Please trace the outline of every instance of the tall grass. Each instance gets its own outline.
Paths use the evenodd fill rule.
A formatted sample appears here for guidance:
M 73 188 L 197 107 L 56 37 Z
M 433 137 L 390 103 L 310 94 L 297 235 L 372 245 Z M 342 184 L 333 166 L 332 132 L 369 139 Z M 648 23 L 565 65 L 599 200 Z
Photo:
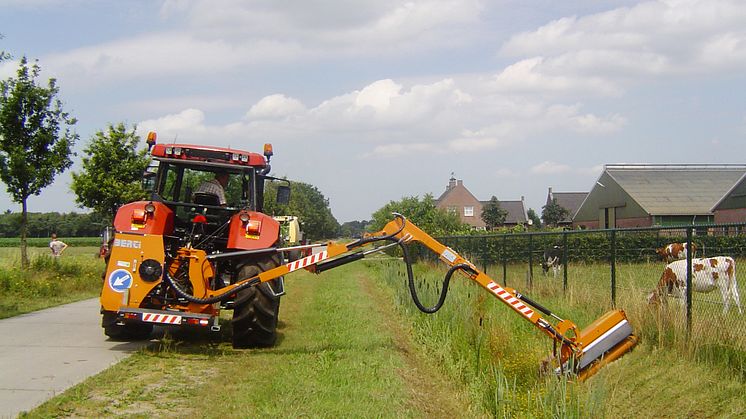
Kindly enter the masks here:
M 564 380 L 549 380 L 539 375 L 539 361 L 552 351 L 548 340 L 531 325 L 474 284 L 457 280 L 453 281 L 446 304 L 436 315 L 429 316 L 421 313 L 412 305 L 400 264 L 370 262 L 369 266 L 379 278 L 388 283 L 395 292 L 396 305 L 403 314 L 413 322 L 419 340 L 428 347 L 435 363 L 442 366 L 446 373 L 464 383 L 474 399 L 481 400 L 483 407 L 497 417 L 539 417 L 557 415 L 561 417 L 579 417 L 598 416 L 600 401 L 587 398 L 587 394 L 575 394 Z M 425 263 L 414 266 L 419 293 L 425 305 L 433 305 L 436 301 L 443 275 Z
M 48 249 L 29 249 L 30 268 L 24 271 L 21 267 L 19 249 L 4 248 L 0 249 L 0 318 L 5 318 L 53 306 L 96 296 L 101 292 L 101 276 L 104 266 L 103 261 L 94 256 L 97 249 L 93 247 L 69 247 L 60 258 L 50 257 Z
M 568 383 L 566 379 L 539 376 L 538 364 L 553 351 L 551 340 L 471 281 L 454 279 L 444 307 L 435 315 L 424 315 L 413 306 L 406 284 L 405 274 L 400 262 L 367 262 L 369 268 L 394 291 L 397 309 L 414 324 L 418 339 L 429 348 L 435 362 L 449 375 L 467 385 L 472 396 L 482 401 L 483 407 L 498 417 L 604 417 L 608 394 L 620 391 L 614 384 L 605 384 L 602 378 L 594 379 L 592 385 L 584 383 Z M 724 322 L 743 322 L 743 316 L 719 314 L 722 307 L 696 303 L 691 336 L 687 336 L 682 307 L 675 302 L 661 308 L 648 305 L 645 296 L 655 285 L 662 269 L 658 264 L 618 265 L 617 276 L 616 306 L 625 310 L 637 334 L 650 350 L 664 349 L 692 362 L 704 362 L 726 371 L 734 371 L 736 376 L 744 377 L 744 334 L 732 327 L 723 327 Z M 511 286 L 532 297 L 563 318 L 573 320 L 581 329 L 613 307 L 609 282 L 609 268 L 606 264 L 574 264 L 568 275 L 568 288 L 563 290 L 561 277 L 555 279 L 537 274 L 531 282 L 527 281 L 525 266 L 509 266 L 508 278 Z M 436 302 L 444 272 L 430 264 L 418 264 L 414 266 L 417 286 L 424 305 L 432 305 Z M 488 267 L 492 277 L 501 282 L 502 267 Z

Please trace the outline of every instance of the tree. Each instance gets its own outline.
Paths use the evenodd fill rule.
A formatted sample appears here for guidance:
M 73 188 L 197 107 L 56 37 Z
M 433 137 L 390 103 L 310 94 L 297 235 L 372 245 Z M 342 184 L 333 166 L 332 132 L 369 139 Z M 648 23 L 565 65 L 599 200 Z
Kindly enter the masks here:
M 79 136 L 69 130 L 77 121 L 63 111 L 61 101 L 56 98 L 59 89 L 54 78 L 49 79 L 47 87 L 37 86 L 36 81 L 40 73 L 40 67 L 35 63 L 30 66 L 25 56 L 20 62 L 16 78 L 8 78 L 0 83 L 0 176 L 13 200 L 22 205 L 21 234 L 21 252 L 22 268 L 27 268 L 29 264 L 27 253 L 26 233 L 27 215 L 27 200 L 29 196 L 39 194 L 41 190 L 52 183 L 56 175 L 69 168 L 72 163 L 70 156 L 72 147 Z
M 483 207 L 481 215 L 481 219 L 485 222 L 488 230 L 492 230 L 496 227 L 503 225 L 508 214 L 506 210 L 502 209 L 498 200 L 494 195 Z
M 462 232 L 469 231 L 469 227 L 461 222 L 457 214 L 436 207 L 435 200 L 431 194 L 426 194 L 421 201 L 418 196 L 410 197 L 405 197 L 398 201 L 392 201 L 372 214 L 373 219 L 369 228 L 374 231 L 381 230 L 387 223 L 393 219 L 392 213 L 396 212 L 401 214 L 424 231 L 431 235 L 444 235 Z
M 542 218 L 546 226 L 552 225 L 556 226 L 558 223 L 568 217 L 569 212 L 565 207 L 560 206 L 557 202 L 555 197 L 551 202 L 546 205 L 542 207 Z
M 273 215 L 291 215 L 298 216 L 305 239 L 316 240 L 336 237 L 340 231 L 340 225 L 331 212 L 328 199 L 314 186 L 303 182 L 291 182 L 291 196 L 289 205 L 280 207 L 276 202 L 277 183 L 271 182 L 265 189 L 264 212 Z
M 1 62 L 9 59 L 13 57 L 8 53 L 7 54 L 4 50 L 0 50 L 0 62 Z M 0 35 L 0 39 L 3 39 L 4 37 L 1 33 Z
M 532 221 L 534 229 L 535 228 L 540 228 L 542 225 L 541 219 L 535 211 L 534 209 L 530 208 L 529 208 L 527 212 L 527 217 Z
M 366 231 L 366 227 L 370 224 L 370 221 L 363 220 L 361 221 L 354 220 L 342 224 L 340 232 L 343 237 L 348 237 L 352 238 L 355 237 L 359 237 Z
M 129 132 L 124 123 L 120 122 L 116 126 L 109 124 L 106 133 L 102 130 L 95 133 L 88 146 L 84 151 L 85 155 L 82 159 L 82 172 L 72 172 L 73 179 L 71 188 L 76 195 L 76 202 L 82 207 L 90 208 L 109 221 L 113 220 L 119 207 L 123 204 L 145 198 L 146 194 L 141 185 L 140 179 L 149 162 L 146 150 L 136 151 L 140 138 L 136 133 L 135 125 Z

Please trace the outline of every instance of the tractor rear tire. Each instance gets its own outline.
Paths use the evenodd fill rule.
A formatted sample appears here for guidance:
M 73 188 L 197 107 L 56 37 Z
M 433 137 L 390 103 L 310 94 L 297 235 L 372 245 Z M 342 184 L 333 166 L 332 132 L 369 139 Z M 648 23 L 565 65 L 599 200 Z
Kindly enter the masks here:
M 262 347 L 270 347 L 276 342 L 278 317 L 279 313 L 280 297 L 274 295 L 268 283 L 261 284 L 239 291 L 235 300 L 232 324 L 232 339 L 233 347 L 238 349 Z M 260 260 L 255 263 L 247 264 L 240 269 L 238 279 L 252 278 L 260 273 L 278 266 L 280 263 L 278 255 Z M 272 280 L 271 282 L 275 291 L 277 287 Z
M 153 330 L 153 325 L 146 323 L 134 323 L 121 325 L 117 324 L 117 315 L 113 312 L 103 312 L 102 325 L 105 335 L 113 340 L 120 341 L 127 341 L 144 340 L 149 338 Z

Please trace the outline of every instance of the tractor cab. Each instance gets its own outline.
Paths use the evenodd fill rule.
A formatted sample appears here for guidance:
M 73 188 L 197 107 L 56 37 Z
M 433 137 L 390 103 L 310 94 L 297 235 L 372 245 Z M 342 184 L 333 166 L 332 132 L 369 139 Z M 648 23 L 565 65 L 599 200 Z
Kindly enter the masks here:
M 189 245 L 211 252 L 229 249 L 230 222 L 235 214 L 262 213 L 263 209 L 265 180 L 275 179 L 267 175 L 270 167 L 268 163 L 271 155 L 271 146 L 265 146 L 265 155 L 237 150 L 181 144 L 158 144 L 151 150 L 152 162 L 144 174 L 143 184 L 151 195 L 151 201 L 163 203 L 174 213 L 174 236 L 180 238 L 178 246 Z M 282 186 L 283 193 L 277 196 L 287 197 Z

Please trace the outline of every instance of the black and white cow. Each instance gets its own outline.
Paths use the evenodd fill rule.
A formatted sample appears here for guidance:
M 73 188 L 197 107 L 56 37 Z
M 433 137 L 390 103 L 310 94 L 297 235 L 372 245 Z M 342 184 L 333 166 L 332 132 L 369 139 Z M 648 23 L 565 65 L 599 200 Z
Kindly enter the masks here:
M 562 262 L 563 250 L 561 246 L 556 245 L 545 249 L 543 255 L 543 259 L 541 263 L 542 268 L 545 275 L 546 275 L 551 267 L 555 279 L 562 266 Z

